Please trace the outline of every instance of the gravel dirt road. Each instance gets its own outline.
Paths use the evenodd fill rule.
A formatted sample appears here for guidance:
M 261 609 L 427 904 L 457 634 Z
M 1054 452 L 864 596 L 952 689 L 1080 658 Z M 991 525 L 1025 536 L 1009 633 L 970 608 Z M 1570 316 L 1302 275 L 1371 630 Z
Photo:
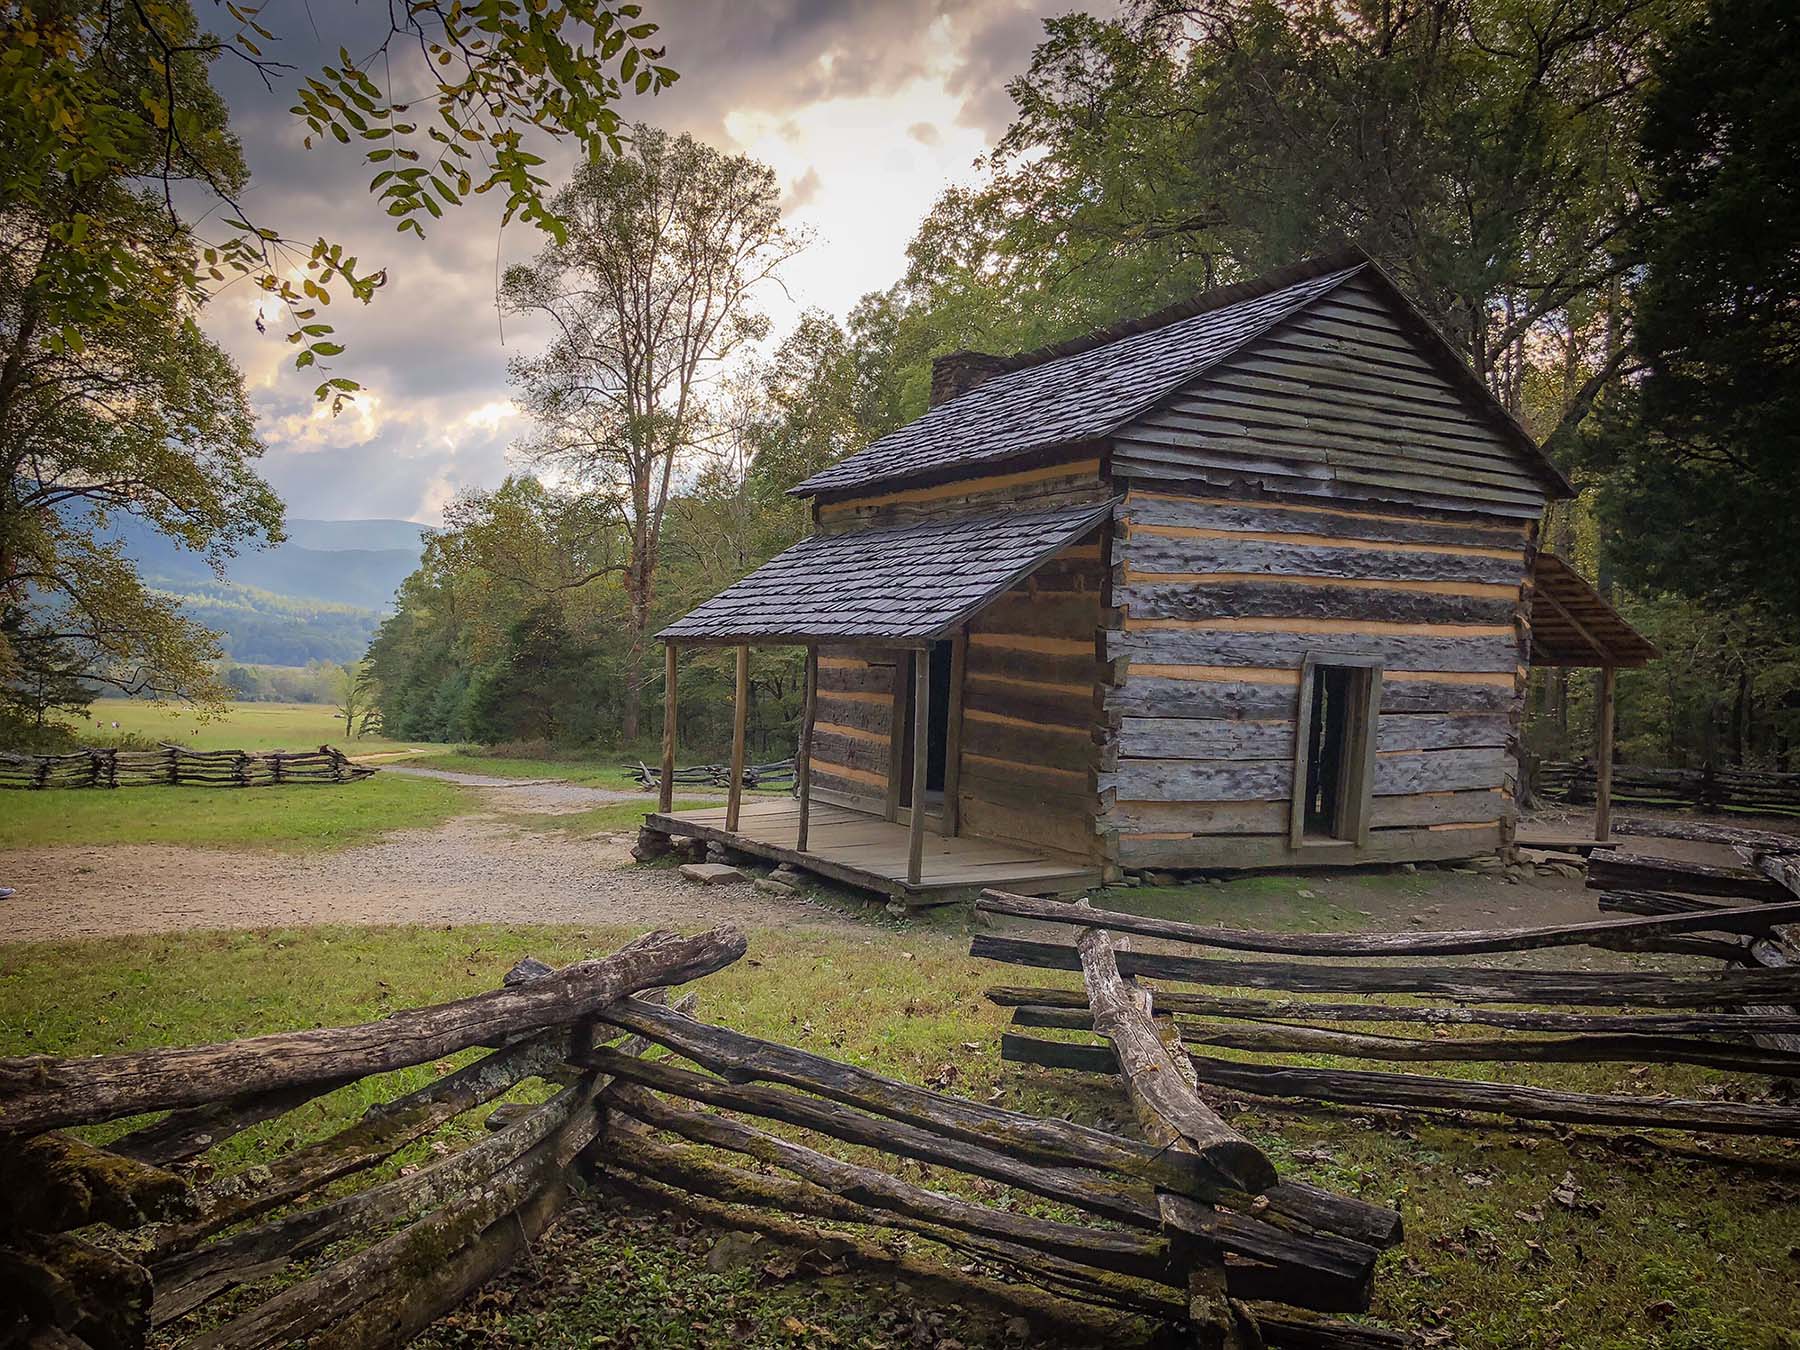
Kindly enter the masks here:
M 729 920 L 747 926 L 856 926 L 829 908 L 757 892 L 748 882 L 702 887 L 683 881 L 673 870 L 633 867 L 631 831 L 601 836 L 532 828 L 507 814 L 560 814 L 622 800 L 646 801 L 645 794 L 553 782 L 529 783 L 407 768 L 479 789 L 480 809 L 434 829 L 397 832 L 374 844 L 314 855 L 137 845 L 12 850 L 0 862 L 5 882 L 19 891 L 0 911 L 0 943 L 133 933 L 324 924 L 675 924 L 691 929 Z

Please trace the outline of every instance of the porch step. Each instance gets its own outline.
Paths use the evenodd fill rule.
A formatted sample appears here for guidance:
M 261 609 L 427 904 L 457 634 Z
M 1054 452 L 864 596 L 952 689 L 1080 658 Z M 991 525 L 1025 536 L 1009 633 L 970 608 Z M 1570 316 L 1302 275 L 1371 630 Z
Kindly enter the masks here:
M 717 863 L 690 863 L 682 866 L 679 870 L 680 874 L 684 879 L 703 885 L 714 885 L 744 881 L 744 876 L 738 869 L 727 864 Z

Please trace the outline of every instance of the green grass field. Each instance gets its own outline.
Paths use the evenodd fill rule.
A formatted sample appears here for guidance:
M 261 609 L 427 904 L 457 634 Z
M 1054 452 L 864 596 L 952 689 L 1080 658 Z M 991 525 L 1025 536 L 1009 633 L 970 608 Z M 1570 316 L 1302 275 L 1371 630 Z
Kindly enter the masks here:
M 337 848 L 369 841 L 392 830 L 432 827 L 468 809 L 468 790 L 440 781 L 379 773 L 371 778 L 347 784 L 244 788 L 206 787 L 135 787 L 113 791 L 77 789 L 5 793 L 5 809 L 0 812 L 0 849 L 115 844 L 155 844 L 224 848 L 270 848 L 300 851 Z
M 466 748 L 434 747 L 417 761 L 421 766 L 441 770 L 520 780 L 551 779 L 581 785 L 633 791 L 640 789 L 636 779 L 614 759 L 526 758 L 475 753 Z
M 329 704 L 279 703 L 235 703 L 223 715 L 202 721 L 193 709 L 132 699 L 102 698 L 91 704 L 91 720 L 75 723 L 82 740 L 102 744 L 121 735 L 135 735 L 158 741 L 169 741 L 197 749 L 310 749 L 322 744 L 336 745 L 351 756 L 410 748 L 407 744 L 375 736 L 347 739 Z

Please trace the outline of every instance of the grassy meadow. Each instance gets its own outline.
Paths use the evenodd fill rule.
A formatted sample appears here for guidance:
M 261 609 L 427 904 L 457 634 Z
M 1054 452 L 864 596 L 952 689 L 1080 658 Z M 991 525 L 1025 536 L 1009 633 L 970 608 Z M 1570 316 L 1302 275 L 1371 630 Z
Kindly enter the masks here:
M 376 735 L 347 739 L 330 703 L 232 703 L 222 715 L 204 719 L 192 708 L 125 698 L 103 698 L 93 701 L 90 721 L 75 723 L 82 740 L 101 745 L 121 736 L 133 735 L 156 741 L 169 741 L 195 749 L 300 750 L 331 743 L 352 756 L 414 748 Z
M 471 747 L 434 747 L 418 759 L 421 766 L 440 770 L 522 780 L 547 779 L 578 785 L 630 791 L 641 790 L 635 777 L 622 766 L 623 756 L 584 758 L 542 757 L 482 753 Z
M 268 848 L 295 851 L 330 849 L 368 842 L 392 830 L 433 827 L 469 809 L 469 792 L 457 785 L 434 780 L 381 774 L 357 782 L 239 789 L 222 787 L 136 787 L 114 791 L 75 789 L 7 793 L 0 819 L 0 848 L 154 844 L 207 848 Z
M 1770 1141 L 1698 1142 L 1687 1136 L 1573 1130 L 1240 1100 L 1223 1095 L 1221 1109 L 1274 1157 L 1284 1173 L 1402 1206 L 1409 1233 L 1378 1269 L 1376 1314 L 1468 1350 L 1542 1347 L 1795 1350 L 1800 1319 L 1800 1152 Z M 594 928 L 313 929 L 0 946 L 0 1052 L 86 1054 L 352 1021 L 491 988 L 522 954 L 562 963 L 615 948 L 627 930 Z M 753 933 L 749 958 L 699 984 L 704 1017 L 1007 1107 L 1129 1130 L 1130 1111 L 1110 1081 L 1004 1064 L 997 1052 L 1006 1017 L 981 991 L 1021 975 L 967 957 L 967 935 L 941 919 L 931 929 L 882 919 L 847 934 L 797 926 Z M 737 1343 L 710 1314 L 730 1305 L 742 1339 L 775 1345 L 788 1314 L 819 1330 L 817 1344 L 895 1343 L 876 1323 L 876 1299 L 833 1299 L 828 1282 L 783 1290 L 704 1268 L 705 1243 L 683 1248 L 679 1226 L 590 1215 L 557 1240 L 557 1274 L 535 1277 L 470 1323 L 442 1344 L 610 1345 L 628 1315 L 634 1345 L 705 1346 Z M 370 1102 L 426 1082 L 441 1063 L 342 1090 L 221 1149 L 221 1166 L 249 1165 L 353 1120 Z M 1698 1069 L 1652 1069 L 1646 1077 L 1625 1066 L 1442 1066 L 1445 1072 L 1515 1078 L 1571 1089 L 1696 1094 L 1730 1081 Z M 934 1168 L 927 1184 L 954 1191 L 960 1180 Z M 1282 912 L 1269 903 L 1257 918 L 1280 927 Z M 393 1165 L 430 1156 L 426 1140 Z M 1031 972 L 1048 984 L 1071 982 L 1068 974 Z M 1032 1211 L 1041 1202 L 1018 1194 L 1007 1202 Z M 451 1128 L 453 1138 L 479 1129 L 471 1119 Z

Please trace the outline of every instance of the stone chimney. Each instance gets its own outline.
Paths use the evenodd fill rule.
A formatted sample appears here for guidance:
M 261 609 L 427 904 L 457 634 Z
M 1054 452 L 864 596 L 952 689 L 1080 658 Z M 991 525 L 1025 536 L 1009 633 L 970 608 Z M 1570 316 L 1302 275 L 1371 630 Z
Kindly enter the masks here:
M 964 350 L 933 359 L 929 406 L 935 407 L 968 391 L 1003 371 L 1005 367 L 1005 358 L 979 352 Z

